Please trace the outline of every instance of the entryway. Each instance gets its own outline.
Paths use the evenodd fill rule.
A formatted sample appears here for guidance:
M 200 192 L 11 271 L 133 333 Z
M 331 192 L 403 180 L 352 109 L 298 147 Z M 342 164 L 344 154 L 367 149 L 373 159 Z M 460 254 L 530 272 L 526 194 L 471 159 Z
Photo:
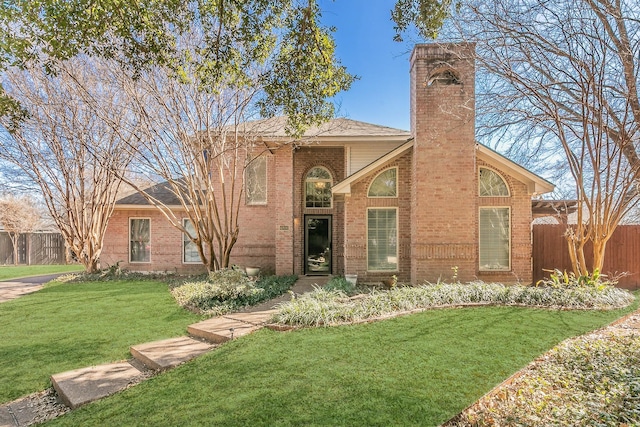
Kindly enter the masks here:
M 332 246 L 332 217 L 329 215 L 305 215 L 305 274 L 310 275 L 328 275 L 332 273 L 332 258 L 331 254 Z

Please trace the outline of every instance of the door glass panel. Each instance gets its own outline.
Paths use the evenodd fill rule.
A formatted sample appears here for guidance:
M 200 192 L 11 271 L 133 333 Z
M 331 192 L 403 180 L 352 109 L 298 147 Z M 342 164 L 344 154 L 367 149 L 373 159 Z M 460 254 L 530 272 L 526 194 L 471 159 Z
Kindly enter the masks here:
M 330 218 L 307 217 L 306 222 L 306 253 L 307 257 L 306 262 L 306 272 L 310 274 L 329 274 L 331 271 L 331 245 L 330 222 Z

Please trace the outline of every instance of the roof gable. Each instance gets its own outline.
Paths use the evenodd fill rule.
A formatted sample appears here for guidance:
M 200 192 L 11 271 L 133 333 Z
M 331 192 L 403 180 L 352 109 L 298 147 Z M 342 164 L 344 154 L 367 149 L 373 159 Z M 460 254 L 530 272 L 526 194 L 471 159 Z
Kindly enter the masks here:
M 356 182 L 385 164 L 400 156 L 413 147 L 415 139 L 411 138 L 403 144 L 361 169 L 357 172 L 351 175 L 344 180 L 332 187 L 332 194 L 351 194 L 351 184 Z
M 476 157 L 490 165 L 496 166 L 513 177 L 527 185 L 530 194 L 534 195 L 538 195 L 554 191 L 555 185 L 513 161 L 484 145 L 477 142 L 476 147 Z

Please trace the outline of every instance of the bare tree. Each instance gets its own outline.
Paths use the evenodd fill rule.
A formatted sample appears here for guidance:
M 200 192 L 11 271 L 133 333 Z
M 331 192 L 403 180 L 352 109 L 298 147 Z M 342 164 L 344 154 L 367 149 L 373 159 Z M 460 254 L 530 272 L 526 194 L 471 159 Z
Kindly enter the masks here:
M 543 158 L 555 167 L 562 163 L 574 182 L 578 203 L 578 222 L 567 230 L 567 236 L 574 272 L 580 275 L 602 268 L 607 241 L 623 217 L 637 202 L 637 184 L 640 172 L 638 152 L 640 141 L 640 107 L 638 87 L 640 63 L 640 9 L 635 1 L 615 0 L 498 0 L 487 2 L 469 1 L 455 18 L 453 36 L 477 42 L 478 62 L 484 73 L 479 86 L 479 122 L 489 143 L 499 144 L 501 140 L 513 141 L 511 152 L 524 153 L 539 160 Z M 585 255 L 585 243 L 593 242 L 593 263 L 588 266 Z
M 49 75 L 37 66 L 20 69 L 11 69 L 4 73 L 3 85 L 8 94 L 19 101 L 26 114 L 24 120 L 17 124 L 7 116 L 0 117 L 0 123 L 4 128 L 0 135 L 1 142 L 0 157 L 21 171 L 25 179 L 38 185 L 52 219 L 59 229 L 68 247 L 89 273 L 100 269 L 99 260 L 105 232 L 121 182 L 119 178 L 132 159 L 123 142 L 132 138 L 131 116 L 118 93 L 105 77 L 109 64 L 83 57 L 55 64 L 55 76 Z
M 257 115 L 256 102 L 262 90 L 259 70 L 242 70 L 246 77 L 240 86 L 230 80 L 219 80 L 215 87 L 207 86 L 198 70 L 200 61 L 195 61 L 183 69 L 183 78 L 176 79 L 169 68 L 156 67 L 134 79 L 117 71 L 113 78 L 122 84 L 122 93 L 127 95 L 137 107 L 136 114 L 140 119 L 138 131 L 140 138 L 138 144 L 131 148 L 138 154 L 132 168 L 136 175 L 123 178 L 162 212 L 171 224 L 185 234 L 196 247 L 202 262 L 210 272 L 228 267 L 231 253 L 239 234 L 238 220 L 240 207 L 244 202 L 244 184 L 245 168 L 265 150 L 264 144 L 261 148 L 244 123 Z M 142 189 L 131 177 L 142 176 L 156 176 L 164 181 L 160 186 L 172 195 L 172 204 L 157 195 L 158 186 Z M 175 204 L 181 206 L 176 212 Z M 186 224 L 182 217 L 189 219 Z
M 5 196 L 0 201 L 0 224 L 9 235 L 13 249 L 13 264 L 17 265 L 19 261 L 18 252 L 18 240 L 20 235 L 31 233 L 40 227 L 42 220 L 35 203 L 32 199 L 26 196 L 17 197 L 15 196 Z

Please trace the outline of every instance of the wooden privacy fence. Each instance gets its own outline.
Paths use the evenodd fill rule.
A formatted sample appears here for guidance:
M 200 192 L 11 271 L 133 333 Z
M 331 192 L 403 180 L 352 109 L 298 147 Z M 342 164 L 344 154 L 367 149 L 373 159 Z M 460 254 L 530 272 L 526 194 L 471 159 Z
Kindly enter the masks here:
M 66 264 L 65 244 L 62 236 L 58 233 L 31 233 L 19 235 L 17 246 L 18 264 L 36 265 L 51 264 Z M 13 247 L 7 232 L 0 232 L 0 265 L 10 265 L 14 263 L 13 252 Z
M 640 225 L 622 225 L 617 228 L 607 245 L 602 273 L 610 275 L 625 272 L 630 274 L 620 279 L 618 286 L 633 290 L 640 288 Z M 564 234 L 566 229 L 566 225 L 544 225 L 533 225 L 533 270 L 534 283 L 543 278 L 549 276 L 549 272 L 543 270 L 551 270 L 556 269 L 571 271 L 571 263 Z M 585 252 L 588 264 L 592 262 L 591 246 L 588 245 Z

